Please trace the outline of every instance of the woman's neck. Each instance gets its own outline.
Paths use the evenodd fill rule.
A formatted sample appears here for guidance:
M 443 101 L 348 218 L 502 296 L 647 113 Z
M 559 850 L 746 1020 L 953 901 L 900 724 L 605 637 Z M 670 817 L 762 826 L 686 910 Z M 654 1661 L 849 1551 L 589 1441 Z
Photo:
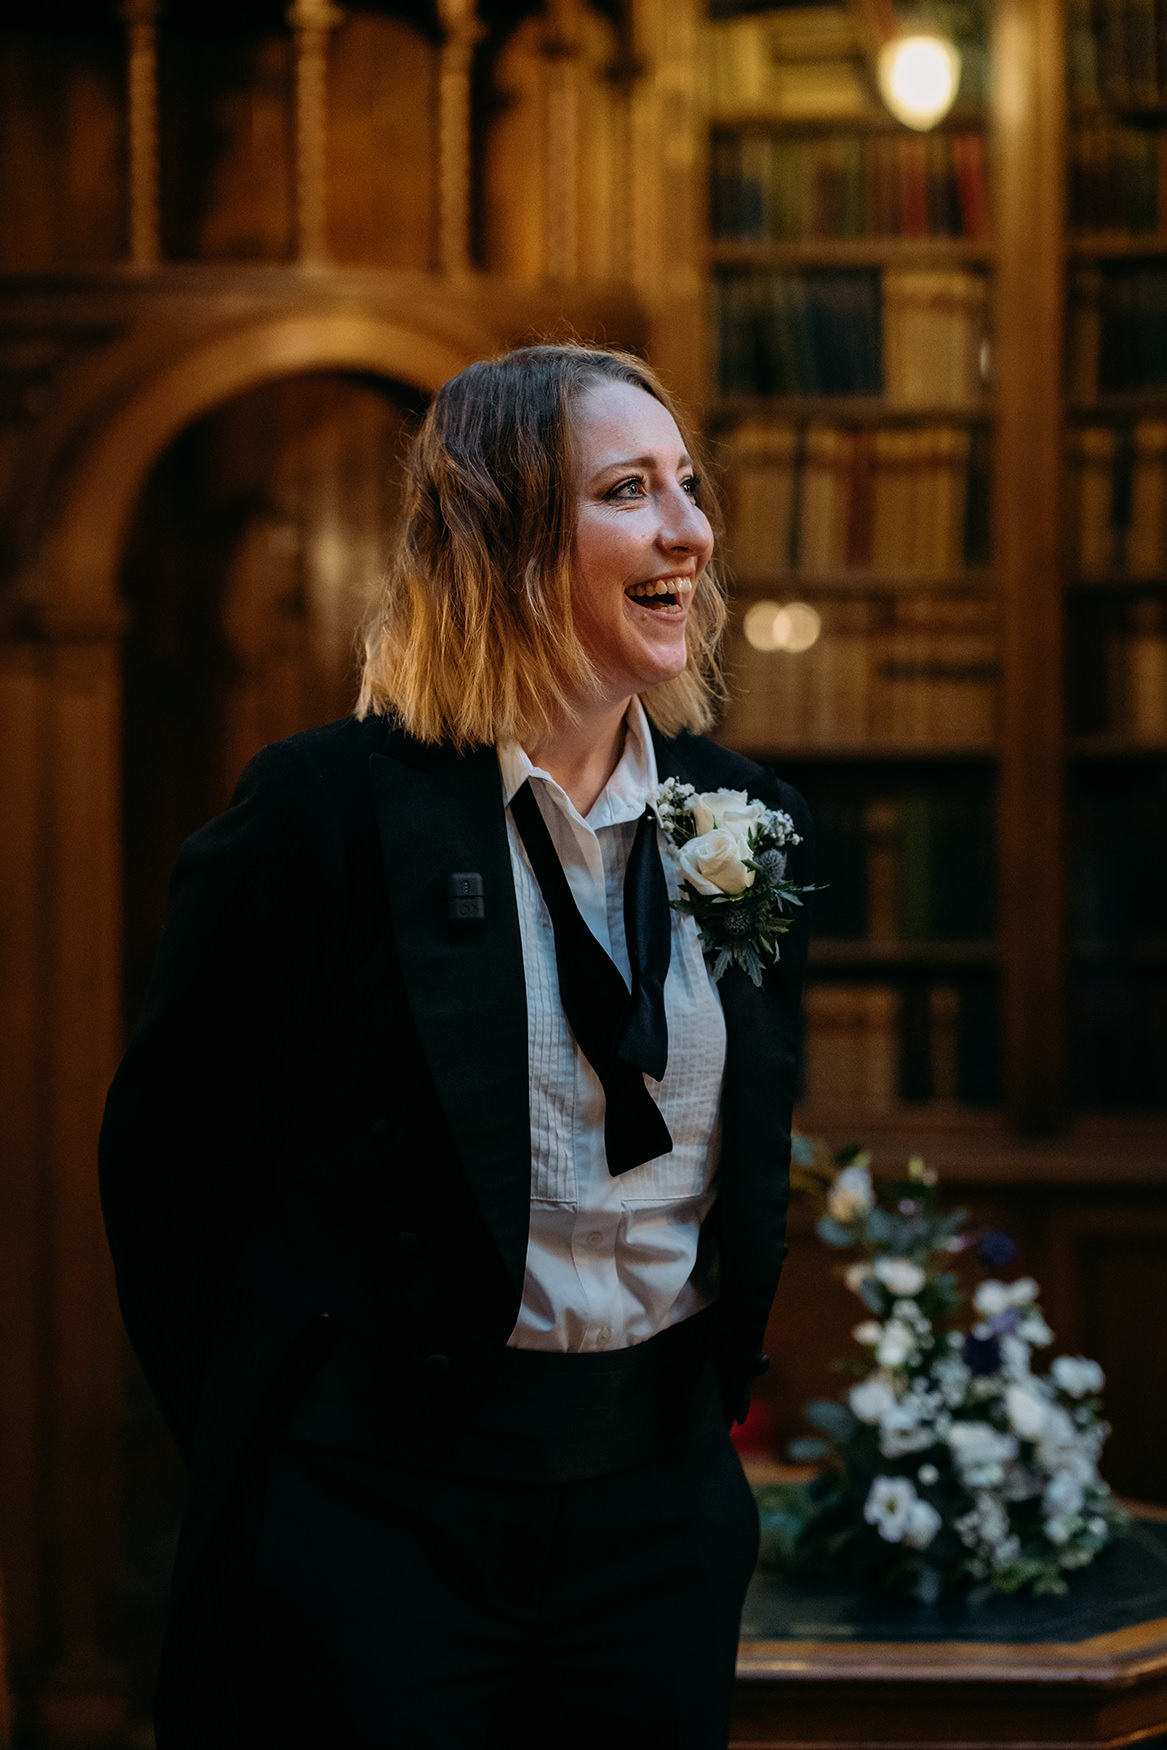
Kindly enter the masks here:
M 526 750 L 533 763 L 549 773 L 566 793 L 581 816 L 586 817 L 618 765 L 625 742 L 625 718 L 631 700 L 625 700 L 616 705 L 589 712 L 575 720 L 554 725 L 538 743 Z

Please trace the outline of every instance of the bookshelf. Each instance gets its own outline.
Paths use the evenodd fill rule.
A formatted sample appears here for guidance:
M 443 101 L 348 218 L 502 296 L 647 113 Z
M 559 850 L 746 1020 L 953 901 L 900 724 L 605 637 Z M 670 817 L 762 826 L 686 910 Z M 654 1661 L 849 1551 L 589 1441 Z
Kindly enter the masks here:
M 989 536 L 994 423 L 990 138 L 979 91 L 931 136 L 915 135 L 892 121 L 873 96 L 860 36 L 842 9 L 819 8 L 710 22 L 710 179 L 711 427 L 726 466 L 729 556 L 736 586 L 731 652 L 735 697 L 722 730 L 729 740 L 775 765 L 812 799 L 829 886 L 819 898 L 807 1004 L 804 1093 L 811 1108 L 982 1107 L 1000 1101 L 999 958 L 995 912 L 999 634 Z M 792 601 L 817 635 L 791 643 L 767 629 Z M 749 103 L 735 101 L 731 73 L 750 87 Z M 746 70 L 749 47 L 767 66 Z
M 1167 939 L 1159 861 L 1167 847 L 1167 344 L 1167 22 L 1147 0 L 1102 0 L 1092 8 L 1073 0 L 1065 12 L 1066 328 L 1062 462 L 1068 508 L 1062 557 L 1066 628 L 1066 860 L 1068 915 L 1069 1077 L 1081 1100 L 1106 1110 L 1162 1103 L 1167 1075 Z
M 809 977 L 806 1116 L 839 1110 L 910 1130 L 932 1111 L 955 1123 L 1024 1136 L 1094 1119 L 1134 1124 L 1167 1101 L 1167 937 L 1160 894 L 1167 857 L 1167 9 L 1156 36 L 1148 0 L 994 0 L 983 39 L 962 45 L 972 75 L 943 127 L 924 137 L 892 123 L 873 95 L 861 6 L 716 15 L 709 24 L 709 423 L 725 466 L 734 610 L 726 739 L 773 764 L 808 793 L 819 823 L 824 879 Z

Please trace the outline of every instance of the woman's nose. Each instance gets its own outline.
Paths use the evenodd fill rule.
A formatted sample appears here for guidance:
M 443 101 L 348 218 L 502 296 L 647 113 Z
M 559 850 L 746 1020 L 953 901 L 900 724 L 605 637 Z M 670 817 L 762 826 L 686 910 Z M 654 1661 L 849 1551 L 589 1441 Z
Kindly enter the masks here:
M 704 513 L 687 492 L 678 486 L 667 494 L 661 520 L 660 539 L 662 544 L 672 549 L 681 548 L 691 551 L 699 551 L 712 548 L 712 532 Z

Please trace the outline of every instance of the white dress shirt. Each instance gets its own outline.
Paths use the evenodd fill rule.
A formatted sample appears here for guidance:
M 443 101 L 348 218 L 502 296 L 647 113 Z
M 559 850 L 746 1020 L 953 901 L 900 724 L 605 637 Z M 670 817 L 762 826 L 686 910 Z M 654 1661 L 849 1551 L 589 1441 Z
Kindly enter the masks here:
M 697 1311 L 715 1298 L 715 1261 L 697 1255 L 701 1224 L 712 1203 L 719 1139 L 718 1118 L 725 1057 L 725 1031 L 720 999 L 706 967 L 695 924 L 690 917 L 672 911 L 671 963 L 664 993 L 669 1037 L 668 1065 L 663 1082 L 646 1081 L 674 1140 L 672 1152 L 615 1177 L 608 1173 L 604 1142 L 605 1097 L 599 1079 L 574 1040 L 560 1002 L 551 917 L 508 811 L 510 853 L 518 903 L 527 1000 L 531 1131 L 531 1222 L 522 1305 L 510 1345 L 527 1349 L 580 1352 L 633 1346 Z M 623 881 L 638 822 L 657 779 L 654 749 L 643 708 L 635 699 L 628 713 L 626 745 L 616 769 L 585 820 L 556 781 L 513 744 L 498 748 L 506 804 L 528 778 L 582 917 L 628 982 L 630 973 L 623 912 Z M 678 896 L 677 867 L 662 834 L 661 853 L 670 900 Z

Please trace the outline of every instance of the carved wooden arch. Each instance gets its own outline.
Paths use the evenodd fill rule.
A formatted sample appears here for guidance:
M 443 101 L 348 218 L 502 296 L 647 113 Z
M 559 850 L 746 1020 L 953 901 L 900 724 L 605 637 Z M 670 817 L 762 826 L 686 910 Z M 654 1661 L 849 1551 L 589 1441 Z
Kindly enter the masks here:
M 355 370 L 393 379 L 430 393 L 491 346 L 485 335 L 480 346 L 459 344 L 394 319 L 358 312 L 271 315 L 191 343 L 141 380 L 106 419 L 69 474 L 37 569 L 48 594 L 41 609 L 61 629 L 106 625 L 120 615 L 119 574 L 125 540 L 136 502 L 150 466 L 181 431 L 215 406 L 263 382 L 308 371 Z

